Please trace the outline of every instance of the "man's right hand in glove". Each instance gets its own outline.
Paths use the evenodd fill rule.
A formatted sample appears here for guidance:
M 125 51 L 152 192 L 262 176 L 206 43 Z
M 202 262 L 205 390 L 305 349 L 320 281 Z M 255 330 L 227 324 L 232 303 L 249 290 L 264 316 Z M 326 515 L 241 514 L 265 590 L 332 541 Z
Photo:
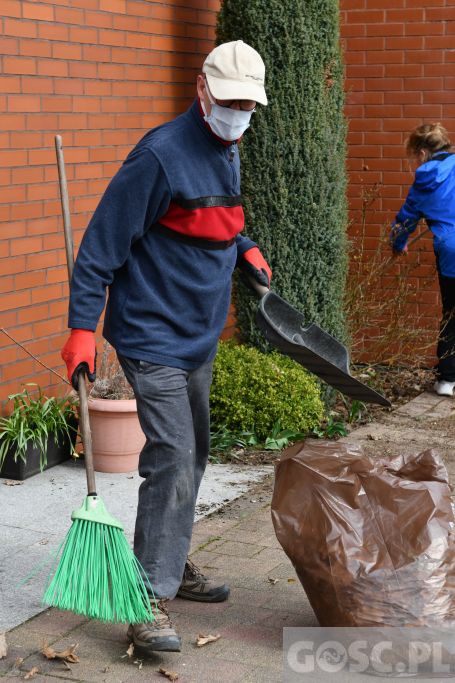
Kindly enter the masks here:
M 96 344 L 94 332 L 89 330 L 79 329 L 72 329 L 71 333 L 62 350 L 61 355 L 66 364 L 67 368 L 68 378 L 74 389 L 78 390 L 78 375 L 80 370 L 84 370 L 90 382 L 95 382 L 96 373 Z

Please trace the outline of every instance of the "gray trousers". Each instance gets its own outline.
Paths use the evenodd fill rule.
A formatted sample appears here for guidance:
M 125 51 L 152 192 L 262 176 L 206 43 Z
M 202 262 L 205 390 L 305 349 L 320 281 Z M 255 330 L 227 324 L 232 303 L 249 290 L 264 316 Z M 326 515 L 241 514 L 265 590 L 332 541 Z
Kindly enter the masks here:
M 136 398 L 140 423 L 146 437 L 146 442 L 139 459 L 139 473 L 144 479 L 139 488 L 138 506 L 134 540 L 134 552 L 144 569 L 157 598 L 174 598 L 182 579 L 185 563 L 190 546 L 196 501 L 200 484 L 208 459 L 210 435 L 209 410 L 209 396 L 212 374 L 212 360 L 193 371 L 158 365 L 119 356 L 119 360 L 132 387 Z

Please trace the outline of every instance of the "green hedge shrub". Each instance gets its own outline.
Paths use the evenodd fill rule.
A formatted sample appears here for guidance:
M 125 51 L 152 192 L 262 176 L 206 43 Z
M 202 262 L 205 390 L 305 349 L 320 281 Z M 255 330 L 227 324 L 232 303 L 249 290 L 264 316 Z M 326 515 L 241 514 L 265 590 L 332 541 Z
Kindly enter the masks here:
M 223 0 L 217 26 L 217 42 L 242 39 L 260 52 L 266 66 L 266 86 L 269 102 L 267 107 L 258 106 L 251 125 L 239 146 L 242 162 L 242 191 L 246 220 L 245 233 L 257 242 L 273 269 L 272 287 L 305 315 L 306 320 L 317 323 L 343 342 L 346 338 L 343 302 L 346 267 L 346 228 L 347 224 L 345 150 L 346 123 L 344 117 L 343 68 L 339 36 L 339 0 Z M 265 342 L 254 321 L 257 301 L 242 285 L 236 291 L 237 316 L 243 340 L 264 350 Z
M 299 365 L 290 359 L 275 353 L 265 354 L 253 347 L 229 342 L 220 342 L 217 356 L 215 360 L 210 402 L 211 410 L 212 430 L 225 426 L 233 432 L 253 431 L 260 441 L 264 441 L 271 433 L 275 424 L 279 422 L 282 428 L 304 433 L 308 432 L 321 423 L 324 411 L 317 382 Z

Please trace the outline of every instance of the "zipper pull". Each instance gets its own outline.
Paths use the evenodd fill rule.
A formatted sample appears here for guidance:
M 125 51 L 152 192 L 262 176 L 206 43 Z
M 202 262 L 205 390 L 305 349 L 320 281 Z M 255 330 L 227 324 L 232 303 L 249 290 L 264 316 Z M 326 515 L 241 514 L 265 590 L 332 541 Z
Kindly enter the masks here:
M 232 162 L 233 162 L 235 155 L 235 144 L 231 145 L 229 153 L 229 161 Z

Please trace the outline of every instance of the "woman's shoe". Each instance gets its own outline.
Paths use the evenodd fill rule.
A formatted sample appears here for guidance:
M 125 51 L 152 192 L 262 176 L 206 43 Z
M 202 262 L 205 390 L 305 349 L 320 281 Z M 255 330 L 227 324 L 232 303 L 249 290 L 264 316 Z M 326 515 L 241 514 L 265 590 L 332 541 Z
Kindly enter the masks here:
M 452 397 L 455 387 L 455 382 L 451 382 L 444 380 L 440 380 L 434 383 L 434 388 L 435 392 L 439 395 Z

